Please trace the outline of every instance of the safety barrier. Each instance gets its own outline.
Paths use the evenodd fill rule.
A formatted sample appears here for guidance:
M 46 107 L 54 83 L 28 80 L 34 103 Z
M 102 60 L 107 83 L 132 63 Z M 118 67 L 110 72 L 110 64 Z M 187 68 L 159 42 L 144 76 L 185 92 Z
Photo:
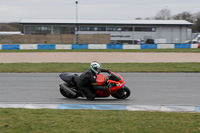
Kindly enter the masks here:
M 127 44 L 0 44 L 0 50 L 18 50 L 43 49 L 159 49 L 176 48 L 200 48 L 200 44 L 143 44 L 139 45 Z

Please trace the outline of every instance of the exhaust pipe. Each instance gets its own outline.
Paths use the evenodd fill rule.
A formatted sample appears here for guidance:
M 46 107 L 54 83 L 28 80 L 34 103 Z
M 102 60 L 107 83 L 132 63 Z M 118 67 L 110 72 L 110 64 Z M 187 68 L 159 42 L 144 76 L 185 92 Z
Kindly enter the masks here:
M 72 95 L 73 96 L 75 96 L 77 94 L 74 92 L 65 85 L 63 84 L 58 85 L 65 91 Z

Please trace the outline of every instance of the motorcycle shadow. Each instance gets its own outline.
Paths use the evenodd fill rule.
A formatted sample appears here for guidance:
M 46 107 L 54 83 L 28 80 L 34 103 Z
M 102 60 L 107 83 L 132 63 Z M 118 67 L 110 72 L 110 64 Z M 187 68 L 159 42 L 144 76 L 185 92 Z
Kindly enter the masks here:
M 85 98 L 80 98 L 72 99 L 66 98 L 66 100 L 70 100 L 71 102 L 71 100 L 76 101 L 84 101 L 97 102 L 106 102 L 104 103 L 109 102 L 114 102 L 125 101 L 123 102 L 128 101 L 131 99 L 122 99 L 108 98 L 96 98 L 92 100 L 89 100 Z

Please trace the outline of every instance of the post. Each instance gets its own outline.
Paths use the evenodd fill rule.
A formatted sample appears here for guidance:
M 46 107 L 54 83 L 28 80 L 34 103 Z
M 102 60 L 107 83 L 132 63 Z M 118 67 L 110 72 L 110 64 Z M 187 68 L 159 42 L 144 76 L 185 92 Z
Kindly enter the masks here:
M 79 41 L 78 34 L 78 1 L 75 2 L 76 6 L 76 20 L 75 33 L 75 43 L 78 44 L 79 43 L 78 39 Z

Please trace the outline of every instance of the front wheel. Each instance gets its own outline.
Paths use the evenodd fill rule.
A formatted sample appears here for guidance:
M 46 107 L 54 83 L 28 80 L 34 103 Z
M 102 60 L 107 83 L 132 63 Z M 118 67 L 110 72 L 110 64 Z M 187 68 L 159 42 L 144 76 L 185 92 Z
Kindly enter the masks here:
M 123 88 L 112 94 L 111 94 L 114 98 L 121 99 L 125 99 L 129 97 L 131 93 L 129 88 L 125 86 L 123 87 L 125 88 Z

